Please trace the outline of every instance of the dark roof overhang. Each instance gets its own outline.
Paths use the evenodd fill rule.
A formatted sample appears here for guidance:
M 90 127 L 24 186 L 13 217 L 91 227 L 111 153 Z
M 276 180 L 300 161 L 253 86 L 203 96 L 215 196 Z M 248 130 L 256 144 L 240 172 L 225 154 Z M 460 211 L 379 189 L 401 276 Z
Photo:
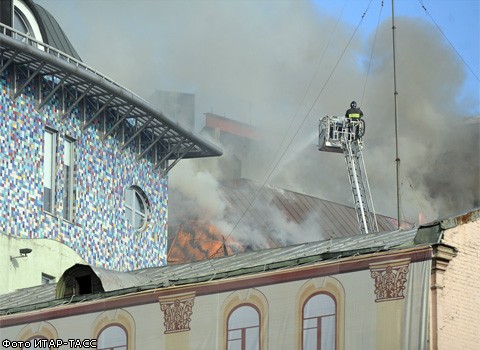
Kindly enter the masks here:
M 195 134 L 155 109 L 146 101 L 129 90 L 76 59 L 55 48 L 45 44 L 23 34 L 4 24 L 0 24 L 0 74 L 9 69 L 14 69 L 15 92 L 11 95 L 15 99 L 32 83 L 42 78 L 48 78 L 50 85 L 47 91 L 39 92 L 35 99 L 37 110 L 41 110 L 55 94 L 62 94 L 62 119 L 69 117 L 74 109 L 82 104 L 94 109 L 93 115 L 83 115 L 83 130 L 95 123 L 100 129 L 103 141 L 114 134 L 122 134 L 121 146 L 125 147 L 134 145 L 138 160 L 148 157 L 154 164 L 155 168 L 161 167 L 164 175 L 181 159 L 216 156 L 220 156 L 222 152 L 220 148 Z M 127 136 L 123 131 L 126 127 L 131 131 Z

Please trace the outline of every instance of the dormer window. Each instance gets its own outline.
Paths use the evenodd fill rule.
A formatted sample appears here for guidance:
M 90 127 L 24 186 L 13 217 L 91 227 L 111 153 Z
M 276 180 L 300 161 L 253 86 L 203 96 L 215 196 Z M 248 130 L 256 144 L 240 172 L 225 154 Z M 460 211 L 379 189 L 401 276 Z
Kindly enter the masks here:
M 75 278 L 75 295 L 80 295 L 89 294 L 93 293 L 92 280 L 92 275 L 85 275 L 83 276 L 79 276 Z
M 90 266 L 77 264 L 64 272 L 64 273 L 57 284 L 56 298 L 60 298 L 100 293 L 104 291 L 101 280 L 92 269 Z

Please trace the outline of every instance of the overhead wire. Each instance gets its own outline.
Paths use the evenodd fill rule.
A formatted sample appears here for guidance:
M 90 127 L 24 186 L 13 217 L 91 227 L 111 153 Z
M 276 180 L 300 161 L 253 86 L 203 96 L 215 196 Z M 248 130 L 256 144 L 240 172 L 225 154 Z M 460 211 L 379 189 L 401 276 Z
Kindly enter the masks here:
M 321 64 L 322 63 L 328 48 L 335 33 L 346 6 L 348 0 L 345 0 L 341 11 L 334 28 L 330 35 L 328 40 L 320 57 L 316 66 L 315 71 L 306 89 L 294 115 L 290 120 L 290 122 L 288 126 L 285 130 L 282 140 L 275 154 L 272 158 L 272 162 L 270 164 L 268 168 L 270 169 L 271 166 L 274 165 L 274 161 L 277 157 L 280 151 L 283 147 L 286 140 L 289 132 L 293 125 L 293 123 L 296 119 L 299 113 L 301 107 L 306 99 L 307 95 L 311 88 L 316 77 Z M 273 171 L 269 172 L 267 170 L 267 174 L 263 182 L 264 185 L 268 181 Z M 260 187 L 263 188 L 263 185 Z
M 360 101 L 360 105 L 363 105 L 363 102 L 366 90 L 367 82 L 369 77 L 373 55 L 375 47 L 378 31 L 383 10 L 384 4 L 384 0 L 382 0 L 379 15 L 377 20 L 376 31 L 375 29 L 374 40 L 372 46 L 372 51 L 371 49 L 370 57 L 368 63 L 367 73 L 366 76 L 362 93 L 362 96 Z
M 425 5 L 423 0 L 418 0 L 421 7 L 440 33 L 463 63 L 476 79 L 479 81 L 479 77 L 473 70 L 449 39 L 430 13 Z M 420 213 L 421 208 L 420 199 L 417 194 L 417 190 L 412 183 L 409 178 L 401 168 L 401 170 L 403 177 L 407 182 L 409 187 L 412 191 L 416 206 Z M 402 208 L 402 216 L 404 220 L 406 216 Z
M 463 63 L 477 80 L 478 81 L 480 81 L 479 77 L 478 76 L 455 47 L 440 27 L 427 9 L 423 2 L 423 0 L 418 0 L 421 6 L 424 10 L 426 14 L 434 24 L 444 38 L 452 48 Z
M 319 92 L 293 135 L 276 162 L 274 162 L 273 166 L 267 174 L 258 191 L 257 191 L 252 199 L 225 239 L 228 239 L 233 233 L 250 209 L 257 198 L 276 169 L 297 136 L 305 122 L 308 118 L 319 99 L 337 68 L 356 34 L 368 11 L 373 0 L 370 0 L 368 4 L 352 34 L 334 66 Z M 300 104 L 285 133 L 282 142 L 273 159 L 275 159 L 282 146 L 295 119 L 302 104 L 306 97 L 308 91 L 312 84 L 321 61 L 320 61 L 307 89 L 302 99 L 302 103 Z M 336 29 L 346 4 L 346 1 L 335 27 Z M 209 258 L 215 256 L 220 248 L 215 253 L 210 255 Z M 328 43 L 329 44 L 334 32 L 333 31 Z M 323 61 L 323 54 L 322 59 Z
M 271 171 L 267 171 L 266 175 L 263 180 L 259 189 L 251 200 L 234 226 L 231 231 L 227 236 L 227 238 L 232 234 L 250 209 L 253 204 L 256 200 L 270 178 L 275 168 L 274 160 L 278 157 L 280 151 L 283 147 L 287 138 L 289 132 L 292 128 L 293 124 L 297 117 L 299 113 L 300 109 L 304 102 L 312 86 L 321 64 L 322 63 L 328 48 L 329 47 L 334 34 L 336 32 L 337 28 L 346 6 L 348 0 L 345 0 L 341 11 L 338 17 L 334 28 L 329 37 L 329 38 L 319 59 L 314 72 L 300 102 L 294 115 L 290 120 L 290 122 L 288 126 L 285 130 L 282 140 L 277 150 L 272 158 L 272 161 L 269 165 L 267 169 L 273 167 Z M 214 254 L 209 255 L 211 257 L 217 254 L 218 250 Z M 282 157 L 278 160 L 280 161 Z

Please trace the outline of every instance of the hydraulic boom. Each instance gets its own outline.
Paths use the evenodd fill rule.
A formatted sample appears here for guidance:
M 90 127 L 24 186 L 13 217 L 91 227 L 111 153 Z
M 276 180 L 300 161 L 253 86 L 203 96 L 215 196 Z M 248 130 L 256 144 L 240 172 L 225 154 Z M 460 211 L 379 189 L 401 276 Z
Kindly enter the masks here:
M 320 120 L 319 127 L 319 138 L 318 149 L 322 151 L 339 153 L 343 153 L 347 166 L 347 171 L 349 179 L 359 226 L 361 233 L 379 232 L 375 214 L 362 152 L 363 145 L 361 139 L 365 131 L 365 124 L 363 119 L 353 121 L 343 117 L 327 116 Z

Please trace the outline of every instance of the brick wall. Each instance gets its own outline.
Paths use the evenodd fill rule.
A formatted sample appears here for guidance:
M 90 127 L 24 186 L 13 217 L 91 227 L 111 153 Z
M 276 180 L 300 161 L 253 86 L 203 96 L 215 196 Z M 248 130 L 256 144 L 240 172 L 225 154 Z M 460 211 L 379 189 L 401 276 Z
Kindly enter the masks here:
M 439 294 L 439 318 L 438 349 L 478 349 L 480 345 L 480 217 L 475 220 L 461 224 L 444 232 L 444 242 L 457 248 L 459 253 L 449 264 L 445 273 L 443 281 L 444 287 Z

